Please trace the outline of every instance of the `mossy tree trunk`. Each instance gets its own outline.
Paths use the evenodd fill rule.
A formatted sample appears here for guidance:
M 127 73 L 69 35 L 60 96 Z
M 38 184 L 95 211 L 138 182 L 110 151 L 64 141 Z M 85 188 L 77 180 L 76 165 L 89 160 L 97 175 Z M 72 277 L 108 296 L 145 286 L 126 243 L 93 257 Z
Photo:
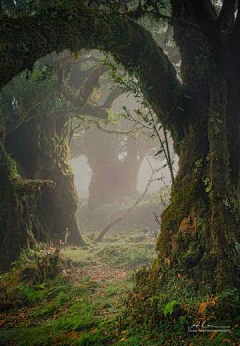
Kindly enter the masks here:
M 230 65 L 227 57 L 229 46 L 220 33 L 208 31 L 210 36 L 206 35 L 199 29 L 176 24 L 174 28 L 175 34 L 175 40 L 179 47 L 182 59 L 182 74 L 184 93 L 186 99 L 183 103 L 187 118 L 184 131 L 184 136 L 180 146 L 180 170 L 177 178 L 170 205 L 162 216 L 162 228 L 157 247 L 159 251 L 159 270 L 162 262 L 168 263 L 189 276 L 195 283 L 197 287 L 209 287 L 210 291 L 220 290 L 230 286 L 239 286 L 240 268 L 239 261 L 240 257 L 239 188 L 239 143 L 239 108 L 236 115 L 236 107 L 239 102 L 239 90 L 238 86 L 229 70 Z M 182 8 L 177 2 L 173 1 L 173 13 L 176 18 L 183 15 Z M 193 13 L 193 8 L 189 5 L 188 12 L 184 14 L 188 20 L 196 18 Z
M 214 290 L 219 290 L 232 285 L 239 285 L 239 276 L 240 272 L 239 261 L 240 224 L 239 219 L 239 182 L 235 185 L 236 168 L 235 164 L 232 171 L 230 163 L 235 157 L 230 145 L 231 139 L 234 135 L 230 130 L 231 125 L 227 120 L 228 107 L 227 100 L 227 83 L 223 81 L 223 76 L 216 71 L 216 75 L 212 77 L 209 88 L 209 105 L 201 108 L 196 102 L 190 109 L 189 118 L 193 115 L 194 119 L 190 120 L 187 127 L 180 152 L 180 170 L 176 180 L 176 184 L 172 194 L 171 203 L 162 216 L 162 227 L 157 246 L 159 253 L 159 270 L 161 271 L 161 263 L 168 263 L 193 279 L 197 287 L 208 287 Z M 192 93 L 192 100 L 196 99 Z
M 159 257 L 158 264 L 153 273 L 157 276 L 164 268 L 162 262 L 177 268 L 192 279 L 199 288 L 208 285 L 212 291 L 224 289 L 228 286 L 239 286 L 240 274 L 239 179 L 240 152 L 239 133 L 239 89 L 240 72 L 237 58 L 240 42 L 240 10 L 235 21 L 235 1 L 224 2 L 224 9 L 219 16 L 210 1 L 171 0 L 175 40 L 180 49 L 182 65 L 182 87 L 177 79 L 172 65 L 159 47 L 157 47 L 152 38 L 143 28 L 125 17 L 82 9 L 73 9 L 69 10 L 53 9 L 36 17 L 15 19 L 3 18 L 1 30 L 2 54 L 0 75 L 1 85 L 7 83 L 11 78 L 24 69 L 32 66 L 35 60 L 55 50 L 69 49 L 75 51 L 82 48 L 102 49 L 113 54 L 116 59 L 126 67 L 136 69 L 145 94 L 165 127 L 171 131 L 176 149 L 180 157 L 180 169 L 172 196 L 171 203 L 163 215 L 161 234 L 158 243 Z M 28 33 L 20 38 L 25 46 L 15 46 L 15 38 L 18 32 Z
M 2 122 L 0 125 L 1 130 L 0 141 L 0 168 L 1 172 L 0 185 L 1 202 L 0 203 L 0 271 L 7 269 L 12 262 L 17 259 L 20 253 L 23 248 L 32 247 L 36 242 L 36 235 L 39 230 L 38 228 L 39 222 L 35 213 L 38 199 L 45 191 L 54 189 L 55 185 L 52 181 L 48 180 L 37 179 L 33 180 L 29 179 L 24 179 L 19 176 L 16 164 L 4 147 L 4 127 Z
M 41 241 L 51 241 L 58 245 L 60 240 L 63 242 L 67 239 L 68 243 L 75 245 L 85 245 L 80 233 L 76 217 L 76 211 L 78 204 L 77 194 L 75 190 L 73 174 L 68 162 L 69 158 L 69 151 L 68 140 L 63 135 L 69 118 L 55 113 L 49 116 L 38 117 L 34 119 L 18 128 L 7 137 L 5 143 L 6 148 L 16 160 L 20 167 L 21 167 L 26 178 L 31 179 L 49 179 L 56 184 L 56 188 L 44 192 L 38 200 L 35 213 L 39 221 L 38 227 L 38 231 L 36 235 L 36 240 Z

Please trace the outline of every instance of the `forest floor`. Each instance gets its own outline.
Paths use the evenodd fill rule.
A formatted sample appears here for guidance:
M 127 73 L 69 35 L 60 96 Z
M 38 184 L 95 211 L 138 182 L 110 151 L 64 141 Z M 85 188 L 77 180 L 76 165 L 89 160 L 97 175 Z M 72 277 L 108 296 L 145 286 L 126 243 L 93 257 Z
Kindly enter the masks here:
M 214 340 L 214 336 L 204 339 L 195 335 L 191 338 L 183 337 L 179 334 L 173 337 L 170 333 L 154 334 L 144 329 L 140 332 L 134 332 L 129 328 L 122 328 L 119 317 L 128 293 L 134 286 L 134 279 L 136 271 L 144 266 L 148 267 L 156 256 L 155 247 L 156 237 L 148 231 L 143 229 L 108 234 L 102 243 L 95 243 L 95 234 L 89 234 L 85 238 L 88 244 L 85 248 L 67 247 L 61 250 L 63 259 L 70 265 L 61 268 L 61 275 L 51 279 L 46 279 L 39 283 L 23 283 L 19 277 L 20 267 L 19 263 L 8 273 L 1 278 L 0 293 L 0 345 L 38 346 L 71 345 L 125 345 L 130 346 L 165 345 L 239 345 L 223 335 L 221 342 Z M 55 250 L 51 248 L 47 250 L 50 254 Z
M 106 325 L 110 322 L 111 328 L 115 328 L 113 321 L 121 306 L 127 291 L 131 290 L 134 284 L 134 272 L 143 266 L 149 266 L 156 255 L 154 248 L 156 241 L 153 235 L 143 230 L 139 234 L 139 231 L 120 232 L 120 234 L 109 233 L 102 243 L 95 243 L 93 234 L 86 238 L 88 244 L 85 248 L 67 247 L 61 250 L 62 255 L 65 260 L 71 260 L 70 268 L 62 270 L 60 277 L 46 280 L 39 284 L 24 284 L 19 281 L 18 268 L 2 278 L 0 289 L 0 345 L 18 345 L 22 346 L 33 345 L 91 345 L 97 343 L 99 333 L 104 334 L 101 338 L 105 345 L 112 343 L 108 336 Z M 118 334 L 116 325 L 115 341 L 121 343 L 126 340 L 124 331 Z

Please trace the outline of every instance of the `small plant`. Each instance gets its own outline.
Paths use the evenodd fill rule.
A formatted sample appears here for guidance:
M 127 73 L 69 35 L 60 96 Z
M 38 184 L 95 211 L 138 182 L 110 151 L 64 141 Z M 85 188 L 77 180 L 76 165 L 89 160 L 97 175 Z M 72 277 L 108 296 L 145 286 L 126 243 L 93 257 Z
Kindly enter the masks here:
M 22 300 L 31 303 L 36 303 L 37 301 L 41 301 L 45 299 L 46 299 L 46 291 L 44 285 L 37 285 L 33 287 L 31 287 L 24 285 L 20 285 L 16 288 L 18 288 L 19 293 L 18 295 L 20 300 Z
M 211 193 L 212 191 L 212 184 L 210 178 L 206 177 L 208 178 L 206 178 L 203 180 L 205 187 L 206 194 L 207 193 Z
M 168 315 L 172 315 L 176 306 L 178 305 L 178 302 L 175 300 L 173 300 L 171 301 L 165 305 L 164 310 L 163 308 L 163 313 L 165 317 Z

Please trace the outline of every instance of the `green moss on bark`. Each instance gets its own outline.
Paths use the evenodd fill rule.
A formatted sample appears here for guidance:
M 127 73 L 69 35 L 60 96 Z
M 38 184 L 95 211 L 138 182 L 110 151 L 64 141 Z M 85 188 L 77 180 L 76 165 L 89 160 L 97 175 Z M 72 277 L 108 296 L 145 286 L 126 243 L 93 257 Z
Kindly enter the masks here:
M 30 247 L 34 245 L 36 241 L 35 235 L 36 227 L 35 217 L 36 199 L 44 190 L 53 188 L 55 184 L 51 181 L 39 180 L 27 180 L 21 178 L 18 172 L 16 163 L 10 155 L 6 151 L 2 143 L 0 143 L 0 169 L 1 173 L 0 182 L 0 192 L 1 196 L 0 211 L 0 270 L 4 270 L 8 268 L 11 263 L 18 257 L 22 248 Z

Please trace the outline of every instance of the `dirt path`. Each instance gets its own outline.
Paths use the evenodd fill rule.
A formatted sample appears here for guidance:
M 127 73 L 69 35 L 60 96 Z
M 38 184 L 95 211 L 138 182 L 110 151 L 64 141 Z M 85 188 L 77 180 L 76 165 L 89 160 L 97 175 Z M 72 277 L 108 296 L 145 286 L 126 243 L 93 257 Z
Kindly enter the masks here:
M 95 282 L 99 283 L 110 282 L 114 281 L 119 280 L 125 281 L 127 279 L 128 275 L 128 269 L 126 268 L 120 268 L 104 263 L 100 264 L 96 264 L 91 262 L 88 264 L 89 265 L 82 268 L 76 268 L 75 273 L 76 277 L 82 277 L 86 276 L 89 277 L 89 280 Z

